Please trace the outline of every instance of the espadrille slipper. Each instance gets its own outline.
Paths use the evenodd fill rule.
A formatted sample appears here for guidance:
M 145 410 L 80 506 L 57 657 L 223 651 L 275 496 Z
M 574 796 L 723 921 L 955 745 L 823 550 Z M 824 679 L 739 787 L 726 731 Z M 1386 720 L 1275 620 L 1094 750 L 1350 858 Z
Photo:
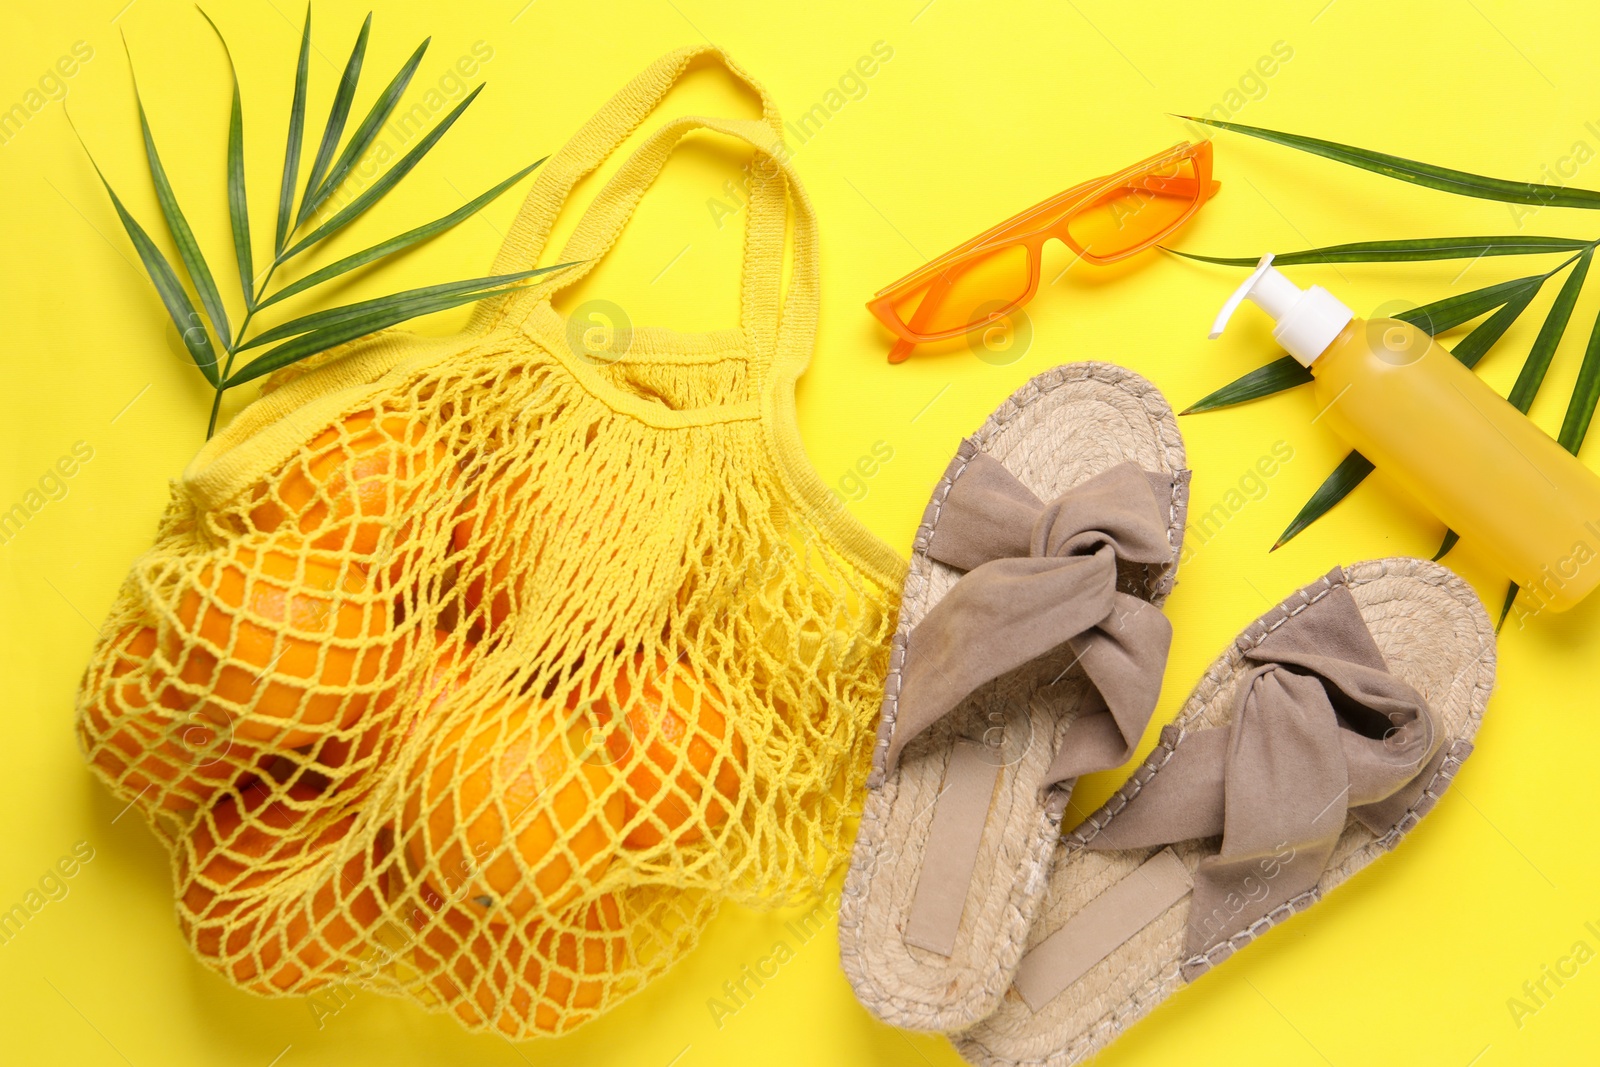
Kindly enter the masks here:
M 1154 1006 L 1278 923 L 1310 906 L 1400 840 L 1432 808 L 1467 756 L 1494 682 L 1494 631 L 1476 595 L 1463 581 L 1435 562 L 1391 557 L 1338 569 L 1293 595 L 1249 627 L 1211 667 L 1155 749 L 1113 799 L 1062 838 L 1045 901 L 1011 991 L 994 1014 L 954 1039 L 958 1052 L 979 1066 L 1067 1067 L 1096 1053 Z
M 1171 630 L 1158 607 L 1172 588 L 1186 513 L 1188 479 L 1182 443 L 1170 406 L 1148 380 L 1106 363 L 1077 363 L 1042 373 L 1013 394 L 959 450 L 936 488 L 915 541 L 894 642 L 874 766 L 840 910 L 841 962 L 861 1002 L 882 1020 L 905 1028 L 949 1031 L 972 1025 L 995 1008 L 1008 987 L 1043 893 L 1069 791 L 1078 775 L 1121 765 L 1131 757 L 1157 701 Z

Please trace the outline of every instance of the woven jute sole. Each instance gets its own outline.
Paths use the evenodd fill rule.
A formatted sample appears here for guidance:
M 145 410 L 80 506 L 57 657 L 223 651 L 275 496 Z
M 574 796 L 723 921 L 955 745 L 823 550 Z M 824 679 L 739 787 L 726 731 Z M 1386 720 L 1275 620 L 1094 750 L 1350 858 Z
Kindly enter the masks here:
M 990 453 L 1042 500 L 1051 500 L 1084 480 L 1124 461 L 1173 475 L 1174 489 L 1164 504 L 1174 562 L 1180 553 L 1190 481 L 1175 417 L 1159 391 L 1141 376 L 1110 364 L 1087 362 L 1060 366 L 1033 378 L 1001 405 L 961 447 L 935 489 L 916 537 L 892 651 L 873 774 L 840 906 L 841 963 L 861 1003 L 881 1019 L 902 1028 L 947 1031 L 968 1027 L 993 1011 L 1008 988 L 1046 885 L 1071 781 L 1049 792 L 1038 786 L 1088 689 L 1068 647 L 988 684 L 905 748 L 897 770 L 885 777 L 881 761 L 894 722 L 906 637 L 962 574 L 929 558 L 926 549 L 951 486 L 975 454 Z M 929 841 L 934 805 L 959 738 L 982 739 L 1001 753 L 999 775 L 951 956 L 906 943 L 905 929 Z M 1119 588 L 1160 605 L 1174 585 L 1174 565 L 1119 567 Z
M 1192 895 L 1184 897 L 1098 963 L 1035 1014 L 1014 989 L 991 1016 L 952 1040 L 964 1058 L 983 1067 L 1068 1067 L 1092 1056 L 1170 995 L 1272 927 L 1303 910 L 1398 843 L 1434 805 L 1466 758 L 1494 684 L 1495 632 L 1472 588 L 1440 564 L 1414 558 L 1387 558 L 1345 567 L 1345 581 L 1392 673 L 1422 693 L 1443 732 L 1445 758 L 1419 799 L 1389 832 L 1380 836 L 1350 816 L 1318 885 L 1203 956 L 1188 957 L 1184 947 Z M 1326 578 L 1305 587 L 1263 616 L 1211 666 L 1160 743 L 1118 793 L 1061 841 L 1040 916 L 1028 938 L 1030 948 L 1052 934 L 1102 892 L 1134 871 L 1160 849 L 1097 852 L 1083 848 L 1161 768 L 1186 731 L 1226 725 L 1233 717 L 1240 682 L 1249 672 L 1243 649 L 1331 588 Z M 1216 852 L 1217 839 L 1168 846 L 1193 874 L 1203 856 Z

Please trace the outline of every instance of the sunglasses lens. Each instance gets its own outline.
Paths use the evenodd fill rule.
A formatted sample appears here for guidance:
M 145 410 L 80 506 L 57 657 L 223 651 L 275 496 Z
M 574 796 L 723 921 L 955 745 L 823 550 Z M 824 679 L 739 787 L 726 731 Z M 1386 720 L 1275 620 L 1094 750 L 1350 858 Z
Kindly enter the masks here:
M 1030 253 L 1025 245 L 1012 245 L 990 254 L 977 256 L 952 265 L 904 297 L 895 307 L 902 321 L 913 330 L 925 334 L 937 334 L 983 324 L 1026 295 L 1030 278 Z
M 1076 212 L 1067 223 L 1068 232 L 1088 255 L 1103 258 L 1114 258 L 1149 246 L 1174 229 L 1199 198 L 1201 184 L 1192 158 L 1184 158 L 1132 179 L 1126 184 Z

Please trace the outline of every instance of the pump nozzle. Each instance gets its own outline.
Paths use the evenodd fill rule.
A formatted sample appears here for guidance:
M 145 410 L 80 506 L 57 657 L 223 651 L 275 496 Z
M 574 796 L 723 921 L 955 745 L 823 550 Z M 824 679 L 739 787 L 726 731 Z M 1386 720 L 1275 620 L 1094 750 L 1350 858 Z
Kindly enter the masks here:
M 1234 312 L 1243 300 L 1249 298 L 1277 321 L 1273 337 L 1303 365 L 1308 366 L 1325 350 L 1353 318 L 1353 312 L 1318 285 L 1303 291 L 1272 265 L 1274 256 L 1270 253 L 1262 257 L 1253 271 L 1228 299 L 1220 310 L 1209 333 L 1210 340 L 1219 337 Z

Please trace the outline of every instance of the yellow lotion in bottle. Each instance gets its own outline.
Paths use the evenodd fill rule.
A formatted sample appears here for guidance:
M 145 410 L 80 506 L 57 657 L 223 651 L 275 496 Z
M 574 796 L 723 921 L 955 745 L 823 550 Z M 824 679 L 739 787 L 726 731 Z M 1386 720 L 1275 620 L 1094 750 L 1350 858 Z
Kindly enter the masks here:
M 1321 286 L 1302 291 L 1272 266 L 1268 254 L 1223 307 L 1210 334 L 1215 339 L 1241 301 L 1248 297 L 1277 321 L 1273 336 L 1311 372 L 1320 418 L 1518 584 L 1532 610 L 1566 611 L 1600 584 L 1600 478 L 1426 334 L 1400 319 L 1361 320 Z

